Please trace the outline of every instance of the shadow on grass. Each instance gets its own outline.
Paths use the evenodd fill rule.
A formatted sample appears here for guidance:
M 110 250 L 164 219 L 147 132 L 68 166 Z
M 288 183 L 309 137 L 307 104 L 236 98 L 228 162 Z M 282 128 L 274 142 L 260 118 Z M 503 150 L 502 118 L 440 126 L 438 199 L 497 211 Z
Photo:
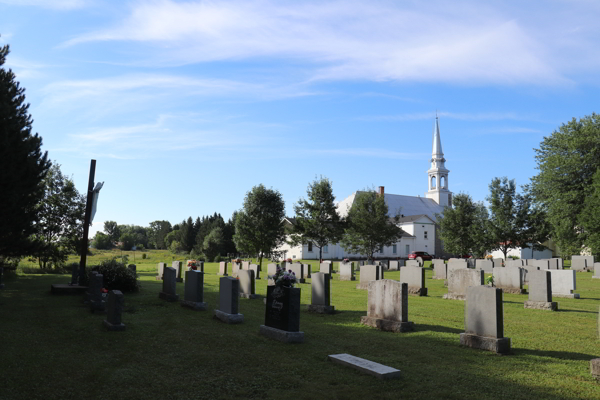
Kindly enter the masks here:
M 594 311 L 578 310 L 564 309 L 560 309 L 559 307 L 558 312 L 570 312 L 585 313 L 598 314 L 598 312 Z
M 531 355 L 541 357 L 547 357 L 559 359 L 570 360 L 574 360 L 576 361 L 581 360 L 588 361 L 598 357 L 595 355 L 573 352 L 555 351 L 530 350 L 530 349 L 513 348 L 512 350 L 515 355 Z

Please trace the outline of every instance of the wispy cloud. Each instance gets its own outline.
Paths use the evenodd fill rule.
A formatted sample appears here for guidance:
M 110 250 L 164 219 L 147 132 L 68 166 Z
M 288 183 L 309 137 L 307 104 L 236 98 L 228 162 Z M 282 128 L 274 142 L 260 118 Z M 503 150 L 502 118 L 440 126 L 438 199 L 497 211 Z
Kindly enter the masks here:
M 148 58 L 147 62 L 177 65 L 202 62 L 276 58 L 297 60 L 310 66 L 308 81 L 349 79 L 383 81 L 387 80 L 460 83 L 465 84 L 510 84 L 562 85 L 571 83 L 557 66 L 564 61 L 549 56 L 551 45 L 536 28 L 524 24 L 508 12 L 485 5 L 466 2 L 398 3 L 382 1 L 275 2 L 266 0 L 177 2 L 169 0 L 132 3 L 129 15 L 113 27 L 83 34 L 65 42 L 65 46 L 98 41 L 124 41 L 143 42 L 153 46 L 155 57 Z

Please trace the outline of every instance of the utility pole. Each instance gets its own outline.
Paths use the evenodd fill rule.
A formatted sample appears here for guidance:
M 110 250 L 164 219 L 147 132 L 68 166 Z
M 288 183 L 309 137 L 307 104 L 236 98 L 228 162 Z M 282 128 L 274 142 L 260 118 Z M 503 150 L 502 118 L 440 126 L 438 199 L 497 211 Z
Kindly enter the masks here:
M 82 243 L 79 276 L 79 284 L 83 286 L 83 282 L 85 274 L 86 261 L 88 248 L 88 238 L 90 222 L 92 207 L 93 200 L 94 180 L 95 176 L 96 160 L 92 159 L 91 161 L 89 179 L 87 195 L 86 202 L 86 206 L 84 222 L 83 237 Z

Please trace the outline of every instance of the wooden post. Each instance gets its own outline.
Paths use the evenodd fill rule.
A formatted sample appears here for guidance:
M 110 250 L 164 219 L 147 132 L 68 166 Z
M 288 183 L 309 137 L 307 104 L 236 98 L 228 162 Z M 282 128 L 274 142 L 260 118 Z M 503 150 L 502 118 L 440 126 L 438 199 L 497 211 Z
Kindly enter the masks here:
M 83 238 L 82 243 L 80 264 L 79 279 L 79 284 L 83 286 L 83 281 L 85 274 L 86 261 L 88 248 L 88 238 L 91 214 L 93 198 L 94 180 L 95 176 L 96 160 L 91 160 L 88 188 L 86 202 L 86 206 L 84 222 Z

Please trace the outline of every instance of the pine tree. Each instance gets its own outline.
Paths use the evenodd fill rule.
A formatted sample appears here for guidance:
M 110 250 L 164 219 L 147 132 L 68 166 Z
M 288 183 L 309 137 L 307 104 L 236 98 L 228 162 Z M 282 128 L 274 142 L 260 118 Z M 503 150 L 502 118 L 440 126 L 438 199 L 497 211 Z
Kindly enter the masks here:
M 25 103 L 24 90 L 15 79 L 13 72 L 2 67 L 9 52 L 9 45 L 0 48 L 0 186 L 3 191 L 0 201 L 0 256 L 19 256 L 28 255 L 31 250 L 30 235 L 35 232 L 34 224 L 38 217 L 38 205 L 44 195 L 44 187 L 43 180 L 51 164 L 47 157 L 47 152 L 41 151 L 42 139 L 38 134 L 32 134 L 32 118 L 28 112 L 29 104 Z

